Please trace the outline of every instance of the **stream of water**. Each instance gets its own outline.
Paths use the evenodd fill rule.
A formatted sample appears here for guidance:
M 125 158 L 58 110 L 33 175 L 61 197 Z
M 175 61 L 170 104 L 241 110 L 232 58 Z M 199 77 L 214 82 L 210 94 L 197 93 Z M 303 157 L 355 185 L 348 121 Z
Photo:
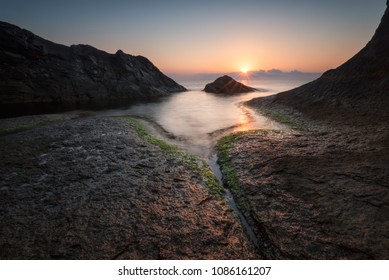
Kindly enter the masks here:
M 246 216 L 243 213 L 238 207 L 236 202 L 231 192 L 228 188 L 224 188 L 226 189 L 225 198 L 226 201 L 231 208 L 236 214 L 244 227 L 249 238 L 252 243 L 255 247 L 259 247 L 259 241 L 255 233 L 254 232 L 252 227 L 248 221 Z M 211 157 L 209 158 L 208 162 L 220 185 L 224 185 L 223 183 L 221 169 L 220 171 L 220 167 L 217 162 L 217 154 L 213 153 Z

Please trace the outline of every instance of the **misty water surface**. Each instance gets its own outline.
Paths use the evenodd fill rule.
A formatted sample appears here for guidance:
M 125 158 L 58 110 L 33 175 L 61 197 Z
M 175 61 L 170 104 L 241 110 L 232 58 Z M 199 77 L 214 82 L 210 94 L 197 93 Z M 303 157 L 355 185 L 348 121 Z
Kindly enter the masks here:
M 208 93 L 201 91 L 206 82 L 204 81 L 198 81 L 180 82 L 190 91 L 175 94 L 165 98 L 158 102 L 153 103 L 137 104 L 126 109 L 118 110 L 112 110 L 104 113 L 110 115 L 121 115 L 125 114 L 147 118 L 159 124 L 163 129 L 177 137 L 177 144 L 189 151 L 201 157 L 209 157 L 211 150 L 217 139 L 224 135 L 232 132 L 249 130 L 254 129 L 279 129 L 280 125 L 262 116 L 253 110 L 244 106 L 242 102 L 249 100 L 256 97 L 265 96 L 289 89 L 293 88 L 308 81 L 303 80 L 293 80 L 289 81 L 255 81 L 245 82 L 250 86 L 266 90 L 266 92 L 259 91 L 230 97 Z

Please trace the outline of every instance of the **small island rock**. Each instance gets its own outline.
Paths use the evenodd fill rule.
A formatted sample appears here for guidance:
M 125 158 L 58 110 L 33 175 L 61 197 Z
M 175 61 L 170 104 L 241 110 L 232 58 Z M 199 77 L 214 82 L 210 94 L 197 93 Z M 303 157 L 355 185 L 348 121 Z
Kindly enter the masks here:
M 204 89 L 205 92 L 215 93 L 230 94 L 246 93 L 248 92 L 257 91 L 257 89 L 250 87 L 238 82 L 229 76 L 225 75 L 223 76 L 218 78 L 213 82 L 206 85 Z

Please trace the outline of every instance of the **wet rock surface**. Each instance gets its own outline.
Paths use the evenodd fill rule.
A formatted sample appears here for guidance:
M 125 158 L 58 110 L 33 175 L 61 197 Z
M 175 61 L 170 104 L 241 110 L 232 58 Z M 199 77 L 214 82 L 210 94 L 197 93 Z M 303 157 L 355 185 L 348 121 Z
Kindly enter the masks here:
M 304 131 L 258 131 L 240 135 L 229 149 L 229 159 L 235 169 L 238 185 L 237 201 L 245 207 L 246 214 L 252 218 L 253 227 L 260 241 L 260 253 L 264 258 L 277 259 L 389 259 L 389 172 L 389 134 L 385 123 L 354 127 L 341 125 L 335 126 L 311 121 L 304 119 Z
M 215 197 L 205 187 L 200 174 L 182 165 L 179 160 L 167 155 L 157 147 L 141 140 L 128 123 L 118 119 L 95 117 L 67 120 L 18 133 L 0 137 L 0 259 L 247 259 L 255 256 L 238 220 L 223 200 Z
M 229 76 L 225 75 L 223 76 L 218 78 L 213 82 L 206 85 L 204 89 L 205 92 L 221 94 L 234 94 L 245 93 L 255 91 L 257 91 L 257 89 L 250 87 L 238 82 Z
M 87 45 L 73 45 L 69 47 L 48 41 L 26 30 L 5 22 L 0 22 L 0 104 L 53 102 L 60 103 L 91 102 L 139 99 L 143 98 L 165 96 L 173 92 L 185 91 L 185 88 L 166 76 L 145 57 L 128 55 L 119 49 L 115 54 L 110 54 Z

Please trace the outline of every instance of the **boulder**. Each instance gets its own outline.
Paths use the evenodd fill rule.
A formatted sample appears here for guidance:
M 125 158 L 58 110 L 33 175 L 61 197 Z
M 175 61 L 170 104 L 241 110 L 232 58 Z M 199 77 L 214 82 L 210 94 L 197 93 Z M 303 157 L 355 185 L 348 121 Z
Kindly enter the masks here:
M 257 89 L 249 87 L 243 84 L 238 82 L 229 76 L 225 75 L 223 76 L 218 78 L 213 82 L 206 85 L 204 89 L 205 92 L 213 93 L 230 94 L 234 94 L 245 93 L 250 92 L 258 90 Z

